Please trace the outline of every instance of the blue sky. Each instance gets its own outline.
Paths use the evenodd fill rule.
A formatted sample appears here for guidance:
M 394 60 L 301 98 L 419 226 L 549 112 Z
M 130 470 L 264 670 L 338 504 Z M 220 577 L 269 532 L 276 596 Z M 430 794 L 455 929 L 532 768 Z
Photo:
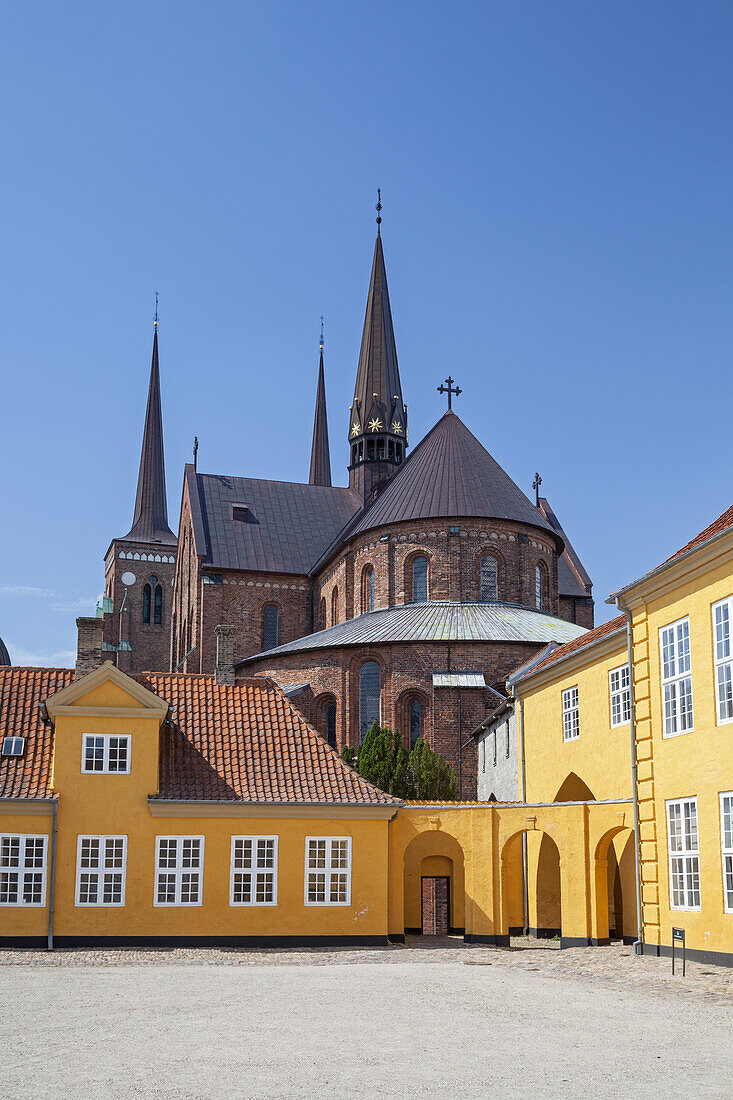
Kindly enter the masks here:
M 183 466 L 197 434 L 200 470 L 305 481 L 308 471 L 320 314 L 326 317 L 327 392 L 334 480 L 346 483 L 346 435 L 373 247 L 375 190 L 383 190 L 383 235 L 403 387 L 414 444 L 444 410 L 435 386 L 450 372 L 464 389 L 455 410 L 528 494 L 534 471 L 594 579 L 598 621 L 608 617 L 607 594 L 660 561 L 730 505 L 733 224 L 732 5 L 724 2 L 652 2 L 314 3 L 80 3 L 5 5 L 0 20 L 0 210 L 1 453 L 0 630 L 16 663 L 67 664 L 75 647 L 75 615 L 92 610 L 103 586 L 103 556 L 111 538 L 130 527 L 150 360 L 154 291 L 160 291 L 160 349 L 170 515 L 177 524 Z

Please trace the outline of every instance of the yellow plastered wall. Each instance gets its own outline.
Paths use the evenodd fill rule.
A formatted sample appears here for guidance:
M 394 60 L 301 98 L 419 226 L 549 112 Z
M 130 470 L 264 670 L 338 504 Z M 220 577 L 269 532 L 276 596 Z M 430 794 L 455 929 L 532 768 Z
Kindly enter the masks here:
M 718 725 L 715 698 L 712 605 L 733 593 L 733 560 L 728 552 L 708 562 L 705 550 L 691 556 L 682 575 L 672 577 L 663 591 L 644 592 L 643 581 L 628 598 L 632 610 L 637 754 L 644 938 L 647 943 L 670 945 L 672 925 L 685 928 L 688 948 L 733 954 L 733 914 L 725 913 L 721 845 L 720 793 L 733 790 L 733 723 Z M 697 798 L 699 844 L 701 909 L 695 912 L 671 908 L 666 811 L 668 799 Z M 678 736 L 664 738 L 659 629 L 689 616 L 694 729 Z

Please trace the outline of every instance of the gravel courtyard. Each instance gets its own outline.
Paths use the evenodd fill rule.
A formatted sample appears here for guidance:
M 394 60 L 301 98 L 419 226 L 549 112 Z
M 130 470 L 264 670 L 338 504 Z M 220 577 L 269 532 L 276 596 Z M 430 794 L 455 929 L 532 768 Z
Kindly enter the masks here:
M 692 963 L 685 978 L 671 976 L 669 959 L 634 959 L 628 946 L 561 951 L 520 941 L 510 950 L 466 946 L 448 939 L 429 946 L 418 940 L 407 945 L 374 950 L 252 951 L 59 951 L 51 955 L 33 951 L 0 953 L 0 1039 L 2 1050 L 1 1097 L 170 1098 L 194 1100 L 218 1097 L 491 1096 L 730 1096 L 733 1088 L 733 971 Z

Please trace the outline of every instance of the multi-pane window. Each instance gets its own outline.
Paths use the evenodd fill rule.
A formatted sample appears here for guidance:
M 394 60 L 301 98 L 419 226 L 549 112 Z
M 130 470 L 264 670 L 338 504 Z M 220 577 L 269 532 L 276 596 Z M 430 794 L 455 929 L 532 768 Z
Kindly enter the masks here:
M 329 703 L 326 708 L 326 739 L 329 746 L 336 749 L 337 706 L 336 703 Z
M 699 849 L 696 798 L 667 802 L 670 888 L 671 907 L 675 909 L 700 909 L 700 894 Z
M 563 733 L 563 740 L 568 741 L 579 738 L 579 705 L 578 688 L 575 686 L 568 689 L 563 690 L 562 695 Z
M 422 705 L 418 699 L 412 699 L 409 705 L 409 735 L 410 749 L 414 748 L 418 740 L 423 736 L 423 709 Z
M 685 618 L 662 628 L 660 634 L 661 668 L 664 715 L 663 736 L 674 736 L 693 729 L 693 705 L 690 650 L 689 618 Z
M 47 837 L 43 835 L 27 835 L 8 834 L 0 836 L 0 905 L 13 906 L 41 906 L 45 905 L 46 881 L 46 859 Z
M 263 650 L 268 650 L 274 648 L 278 645 L 278 627 L 279 613 L 277 605 L 266 605 L 263 614 Z
M 721 833 L 723 868 L 724 903 L 726 912 L 733 913 L 733 792 L 727 792 L 720 795 L 721 807 Z
M 350 905 L 351 877 L 351 838 L 306 837 L 305 902 L 308 905 Z
M 125 906 L 126 861 L 127 836 L 83 836 L 79 835 L 77 849 L 76 906 Z
M 627 664 L 609 671 L 609 678 L 611 726 L 614 727 L 626 724 L 630 721 L 631 713 L 630 682 L 629 668 Z
M 204 841 L 203 836 L 156 837 L 156 870 L 155 905 L 202 905 L 202 888 Z
M 82 772 L 89 773 L 106 773 L 125 774 L 130 772 L 130 735 L 95 735 L 85 734 L 83 739 Z
M 277 905 L 277 864 L 278 842 L 277 836 L 232 836 L 231 850 L 230 905 Z
M 481 598 L 481 602 L 493 601 L 498 600 L 498 563 L 496 558 L 490 555 L 481 558 L 480 567 L 480 576 Z
M 412 565 L 412 602 L 424 602 L 428 600 L 428 559 L 422 555 L 413 560 Z
M 717 713 L 718 723 L 724 723 L 733 720 L 733 655 L 731 645 L 731 622 L 733 618 L 733 596 L 714 604 L 712 609 L 714 637 L 714 649 Z
M 381 673 L 379 665 L 373 661 L 367 661 L 361 667 L 359 675 L 359 719 L 360 741 L 362 741 L 375 721 L 380 722 Z

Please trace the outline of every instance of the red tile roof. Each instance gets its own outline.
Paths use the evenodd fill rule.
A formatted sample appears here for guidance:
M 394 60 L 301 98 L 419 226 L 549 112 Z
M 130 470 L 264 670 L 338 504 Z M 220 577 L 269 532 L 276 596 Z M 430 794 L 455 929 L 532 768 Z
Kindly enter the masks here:
M 324 742 L 276 685 L 264 678 L 253 678 L 231 686 L 218 686 L 212 678 L 204 675 L 150 674 L 136 678 L 145 686 L 169 702 L 174 709 L 172 726 L 163 728 L 161 740 L 160 798 L 175 799 L 297 803 L 394 804 L 398 801 L 363 780 Z
M 27 739 L 23 756 L 16 758 L 0 757 L 0 798 L 42 798 L 51 796 L 50 784 L 53 744 L 53 730 L 42 721 L 40 705 L 47 698 L 72 683 L 75 671 L 67 669 L 1 667 L 0 672 L 0 738 L 11 736 L 22 736 Z
M 539 670 L 543 669 L 561 661 L 572 654 L 583 650 L 593 645 L 623 628 L 626 622 L 626 615 L 621 615 L 585 633 L 579 637 L 556 648 L 550 654 L 537 664 L 532 666 L 526 675 L 532 675 Z M 519 676 L 515 682 L 523 677 Z
M 134 678 L 172 705 L 172 723 L 161 728 L 159 797 L 170 799 L 295 803 L 390 805 L 399 802 L 362 779 L 340 759 L 272 682 L 264 678 L 249 679 L 234 686 L 218 686 L 211 676 L 180 674 L 146 674 Z M 0 668 L 0 735 L 27 737 L 26 748 L 22 758 L 0 758 L 0 797 L 49 797 L 54 731 L 42 722 L 40 704 L 73 681 L 75 671 L 39 668 Z

